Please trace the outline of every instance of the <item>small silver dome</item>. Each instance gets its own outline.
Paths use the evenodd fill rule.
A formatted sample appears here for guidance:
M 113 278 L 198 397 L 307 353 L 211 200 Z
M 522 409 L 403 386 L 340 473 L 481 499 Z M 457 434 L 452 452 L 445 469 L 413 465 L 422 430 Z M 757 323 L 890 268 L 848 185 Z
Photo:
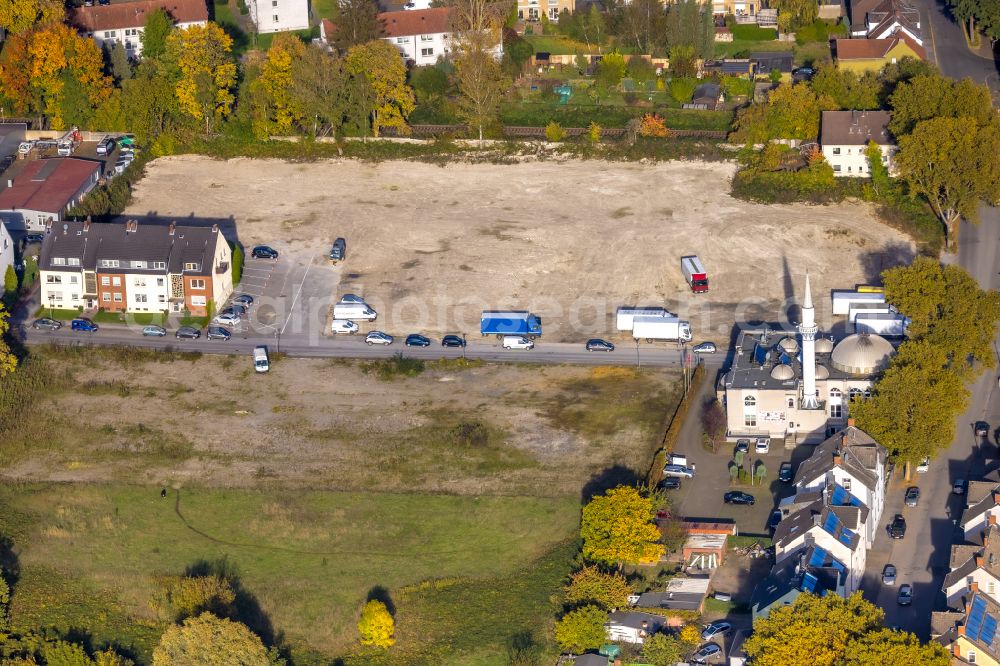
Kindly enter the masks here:
M 829 338 L 822 337 L 815 339 L 815 353 L 831 353 L 834 348 L 834 344 Z
M 795 338 L 791 337 L 784 337 L 777 345 L 785 352 L 789 354 L 793 354 L 797 352 L 799 348 L 798 342 Z
M 831 358 L 833 367 L 843 372 L 858 375 L 872 375 L 885 367 L 894 351 L 892 345 L 884 338 L 875 334 L 861 333 L 851 335 L 839 342 L 834 349 Z
M 815 379 L 820 380 L 828 379 L 830 375 L 828 368 L 821 364 L 817 364 L 815 368 Z
M 778 364 L 771 371 L 770 375 L 773 379 L 780 380 L 789 380 L 794 378 L 795 373 L 791 366 L 786 364 Z

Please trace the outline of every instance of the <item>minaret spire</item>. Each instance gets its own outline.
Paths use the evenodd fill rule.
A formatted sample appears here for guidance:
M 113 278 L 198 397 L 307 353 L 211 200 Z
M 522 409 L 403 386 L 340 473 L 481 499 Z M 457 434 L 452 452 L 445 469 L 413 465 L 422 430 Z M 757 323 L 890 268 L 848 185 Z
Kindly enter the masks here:
M 805 283 L 805 291 L 802 312 L 801 322 L 798 329 L 802 339 L 802 394 L 801 409 L 819 409 L 819 404 L 817 394 L 815 374 L 815 337 L 818 329 L 815 323 L 815 312 L 811 295 L 810 277 L 807 271 Z

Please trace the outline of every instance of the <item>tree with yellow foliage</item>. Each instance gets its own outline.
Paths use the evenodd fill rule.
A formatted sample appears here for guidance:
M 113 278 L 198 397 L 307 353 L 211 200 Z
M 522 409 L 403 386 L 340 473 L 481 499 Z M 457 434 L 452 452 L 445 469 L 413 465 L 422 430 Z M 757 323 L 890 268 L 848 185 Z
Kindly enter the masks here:
M 172 625 L 165 631 L 153 653 L 152 666 L 269 666 L 273 663 L 259 637 L 241 623 L 217 617 L 210 613 L 204 613 L 196 618 L 189 618 L 181 625 Z
M 389 648 L 395 643 L 394 634 L 394 620 L 384 602 L 374 599 L 367 602 L 363 609 L 358 625 L 361 645 Z
M 12 373 L 17 368 L 17 357 L 11 352 L 9 347 L 4 340 L 9 329 L 9 315 L 3 305 L 0 305 L 0 379 Z M 0 605 L 4 604 L 8 601 L 3 591 L 6 585 L 0 591 Z
M 251 97 L 254 108 L 253 121 L 254 134 L 259 138 L 266 138 L 273 133 L 288 133 L 302 118 L 302 112 L 293 93 L 293 63 L 305 56 L 306 45 L 292 33 L 279 33 L 275 38 L 260 66 L 260 73 L 251 85 Z
M 64 4 L 58 0 L 0 0 L 0 29 L 4 29 L 13 34 L 20 34 L 27 31 L 37 24 L 61 23 L 65 16 Z
M 180 73 L 175 89 L 180 109 L 193 119 L 204 122 L 206 134 L 210 134 L 216 120 L 228 117 L 235 99 L 232 90 L 236 82 L 237 68 L 232 56 L 232 39 L 215 23 L 209 22 L 204 25 L 193 25 L 185 29 L 172 31 L 166 38 L 167 55 L 170 62 L 175 63 Z
M 369 84 L 367 111 L 370 118 L 373 135 L 377 137 L 383 127 L 394 127 L 404 133 L 408 132 L 406 119 L 415 107 L 415 98 L 412 90 L 406 83 L 406 68 L 395 46 L 383 40 L 375 40 L 349 48 L 346 58 L 348 71 L 355 76 L 363 75 Z
M 592 561 L 619 566 L 628 563 L 653 562 L 658 561 L 666 551 L 660 540 L 660 534 L 653 521 L 653 507 L 651 499 L 642 496 L 634 487 L 620 486 L 594 498 L 583 509 L 581 524 L 582 550 L 585 557 Z

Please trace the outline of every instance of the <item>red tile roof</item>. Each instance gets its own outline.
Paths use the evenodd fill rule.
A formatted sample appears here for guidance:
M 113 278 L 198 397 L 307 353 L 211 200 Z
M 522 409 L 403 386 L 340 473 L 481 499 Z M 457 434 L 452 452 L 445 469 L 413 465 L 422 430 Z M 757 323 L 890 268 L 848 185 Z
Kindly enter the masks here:
M 54 158 L 37 160 L 29 163 L 14 180 L 13 185 L 0 192 L 0 210 L 28 210 L 55 213 L 61 213 L 88 181 L 99 175 L 101 166 L 99 162 L 73 158 Z
M 379 13 L 378 18 L 383 27 L 383 36 L 388 37 L 400 37 L 449 32 L 450 8 L 445 7 L 420 10 L 414 10 Z
M 876 59 L 883 58 L 902 41 L 922 59 L 926 59 L 926 54 L 923 48 L 903 32 L 898 32 L 894 37 L 883 39 L 836 39 L 836 52 L 837 58 L 842 60 L 865 59 Z
M 113 3 L 109 5 L 96 5 L 89 7 L 78 7 L 70 12 L 69 22 L 80 30 L 92 33 L 99 31 L 129 28 L 139 28 L 144 26 L 148 15 L 159 8 L 164 9 L 176 23 L 190 23 L 208 21 L 208 10 L 205 0 L 136 0 L 138 1 Z

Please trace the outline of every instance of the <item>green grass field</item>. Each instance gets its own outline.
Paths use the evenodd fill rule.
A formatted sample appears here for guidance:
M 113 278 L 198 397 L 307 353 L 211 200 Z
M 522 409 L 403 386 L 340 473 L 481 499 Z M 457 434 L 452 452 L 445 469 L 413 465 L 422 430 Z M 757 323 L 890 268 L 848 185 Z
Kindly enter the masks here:
M 345 655 L 351 664 L 373 663 L 373 656 L 355 652 L 357 614 L 373 587 L 386 588 L 397 609 L 398 644 L 378 661 L 388 664 L 421 663 L 487 664 L 501 661 L 509 643 L 524 635 L 544 647 L 553 612 L 550 596 L 556 593 L 573 555 L 578 508 L 577 498 L 551 499 L 385 494 L 353 494 L 315 491 L 273 492 L 185 489 L 162 500 L 158 486 L 32 485 L 0 489 L 5 510 L 0 518 L 0 532 L 11 537 L 19 554 L 20 574 L 14 588 L 10 619 L 17 630 L 45 626 L 86 633 L 95 645 L 117 643 L 146 663 L 164 625 L 151 609 L 157 575 L 178 575 L 198 566 L 231 571 L 246 592 L 244 620 L 266 637 L 282 636 L 297 664 L 328 664 L 330 656 Z

